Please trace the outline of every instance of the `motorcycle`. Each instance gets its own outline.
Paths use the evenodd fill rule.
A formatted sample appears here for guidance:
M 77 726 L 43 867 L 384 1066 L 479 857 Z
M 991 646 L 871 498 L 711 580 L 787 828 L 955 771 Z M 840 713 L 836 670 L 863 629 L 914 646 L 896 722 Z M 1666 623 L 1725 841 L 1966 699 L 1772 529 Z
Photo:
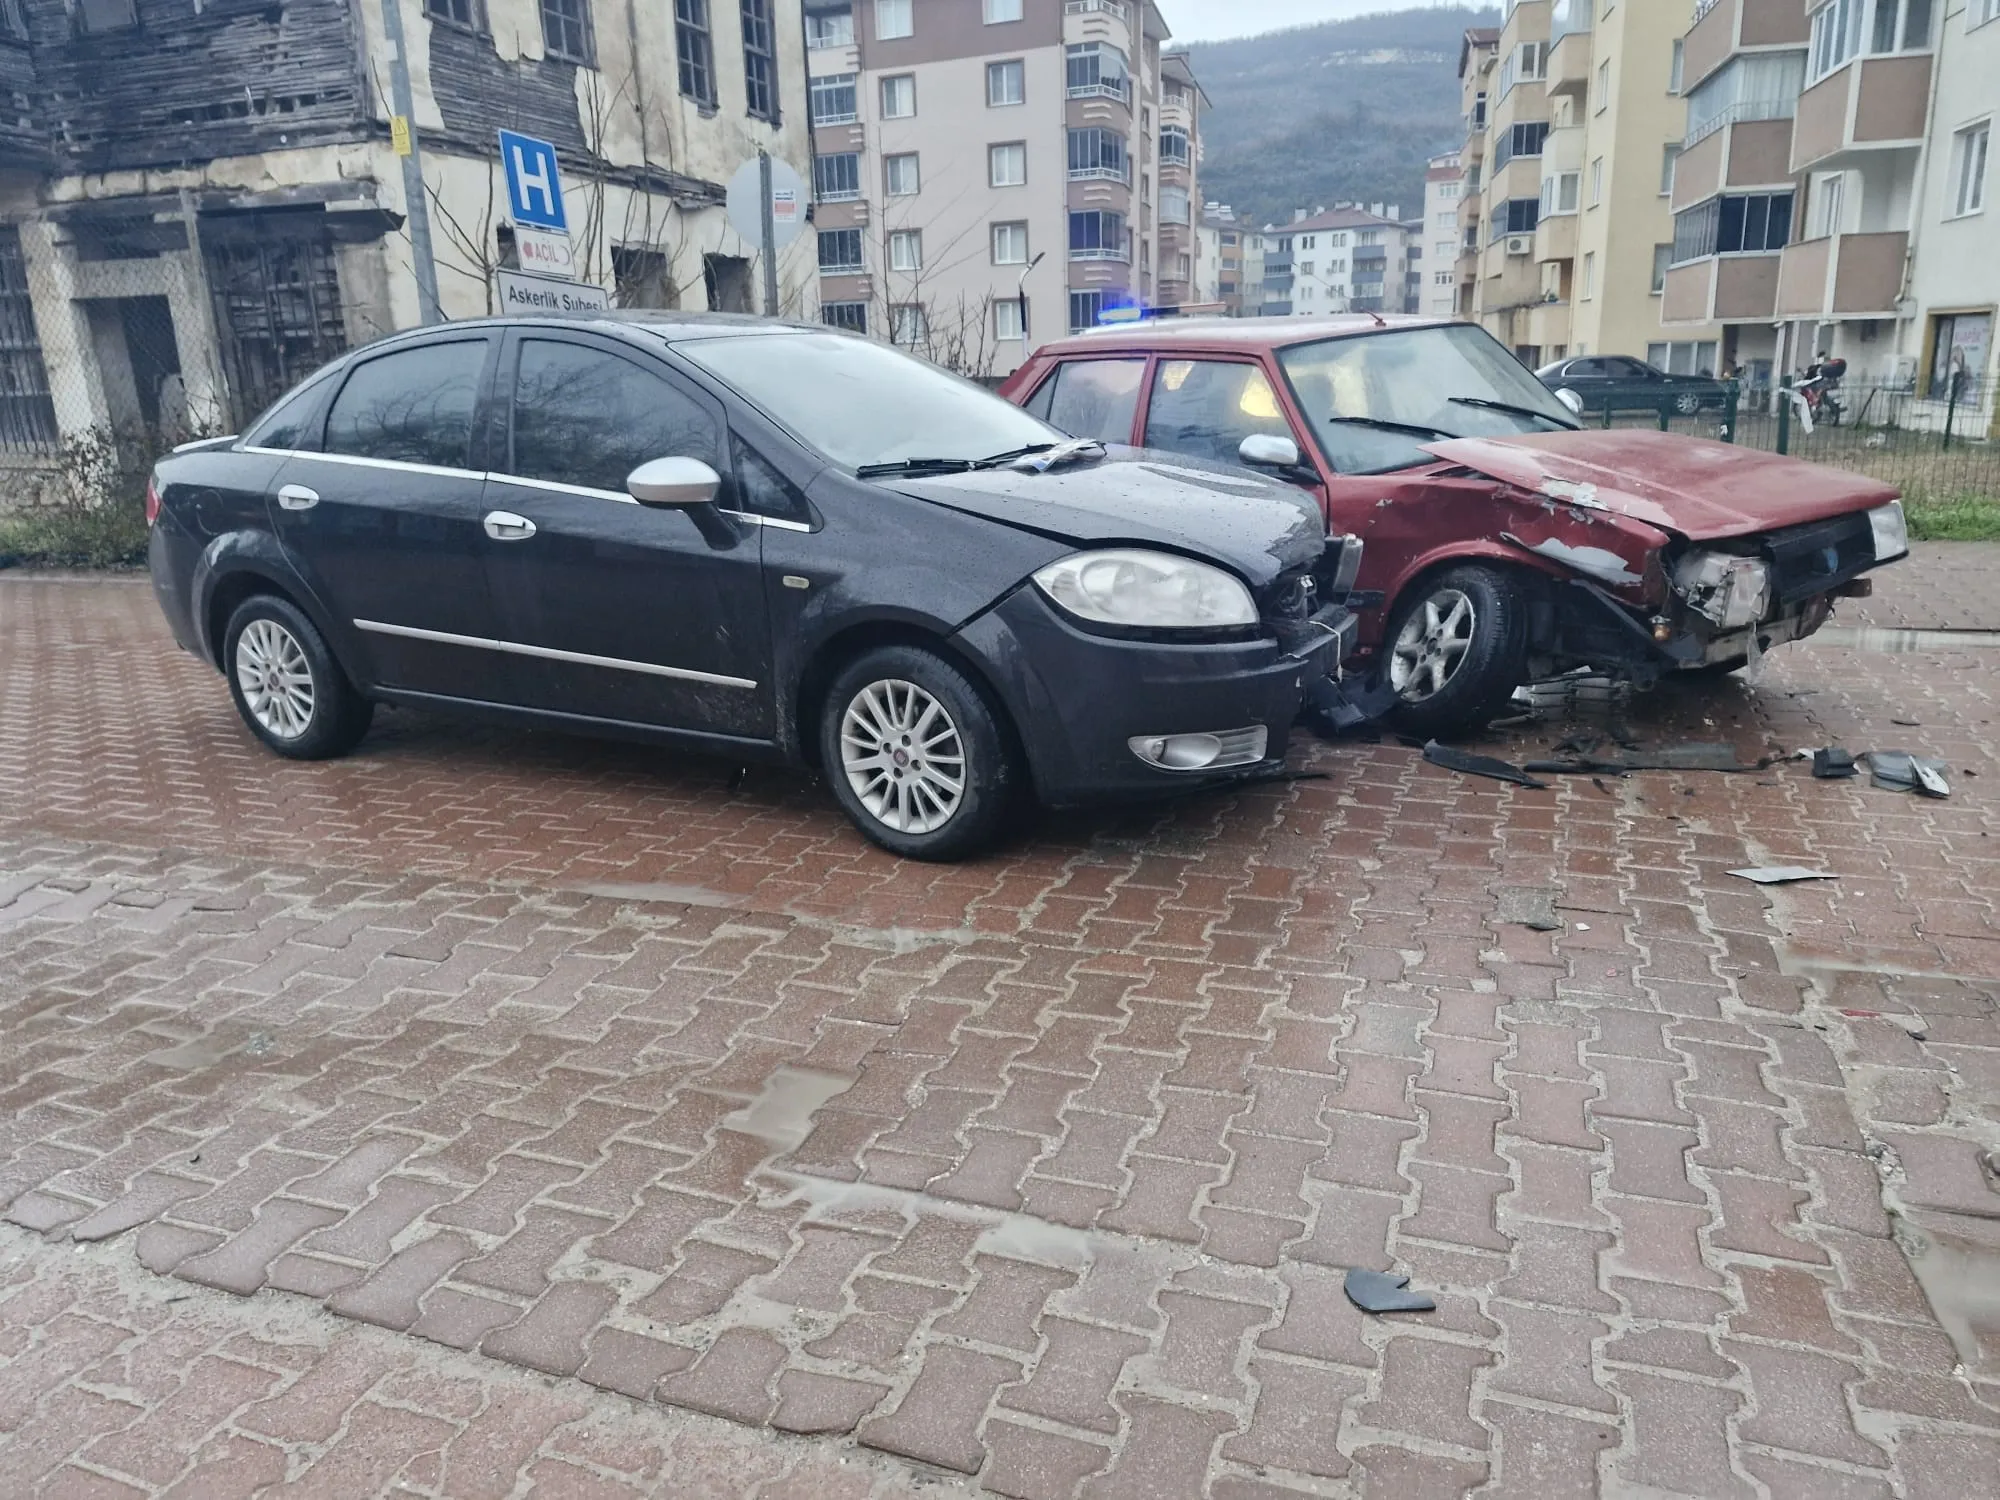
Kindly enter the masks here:
M 1806 377 L 1788 387 L 1788 394 L 1794 405 L 1804 431 L 1810 433 L 1816 425 L 1840 426 L 1846 412 L 1837 395 L 1838 378 L 1815 366 L 1807 373 Z

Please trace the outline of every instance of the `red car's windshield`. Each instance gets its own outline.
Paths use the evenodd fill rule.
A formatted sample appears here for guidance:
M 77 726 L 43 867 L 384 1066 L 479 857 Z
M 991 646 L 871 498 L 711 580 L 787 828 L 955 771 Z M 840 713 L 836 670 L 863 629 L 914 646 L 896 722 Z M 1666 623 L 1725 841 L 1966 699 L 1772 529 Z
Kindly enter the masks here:
M 1468 325 L 1441 325 L 1326 340 L 1281 349 L 1277 355 L 1313 435 L 1332 467 L 1341 472 L 1383 472 L 1431 461 L 1420 445 L 1445 437 L 1492 436 L 1573 428 L 1576 420 L 1539 380 L 1484 330 Z

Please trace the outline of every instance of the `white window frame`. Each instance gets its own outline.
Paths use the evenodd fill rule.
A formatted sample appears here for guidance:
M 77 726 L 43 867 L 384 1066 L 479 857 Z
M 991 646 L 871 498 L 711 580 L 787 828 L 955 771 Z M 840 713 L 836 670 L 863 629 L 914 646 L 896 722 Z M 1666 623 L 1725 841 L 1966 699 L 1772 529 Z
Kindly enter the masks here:
M 989 166 L 989 186 L 995 188 L 1025 186 L 1027 158 L 1025 142 L 990 143 L 988 148 Z M 1018 174 L 1010 177 L 1003 177 L 1000 171 L 1002 160 L 1018 164 Z
M 1021 301 L 1017 298 L 996 298 L 993 303 L 993 331 L 996 342 L 1022 341 L 1025 337 Z
M 878 40 L 890 40 L 911 37 L 914 31 L 914 0 L 875 0 L 875 35 Z
M 921 172 L 918 152 L 888 154 L 883 158 L 885 197 L 915 196 L 921 192 Z
M 916 348 L 927 343 L 928 331 L 925 309 L 921 303 L 897 303 L 889 306 L 890 341 L 899 347 Z
M 1968 10 L 1968 29 L 1976 28 L 2000 19 L 2000 0 L 1975 0 L 1976 10 Z
M 1986 185 L 1990 171 L 1992 117 L 1957 130 L 1954 134 L 1950 162 L 1953 210 L 1949 217 L 1960 218 L 1982 213 L 1985 207 Z
M 878 100 L 881 118 L 885 120 L 914 118 L 917 112 L 916 95 L 916 81 L 914 73 L 883 76 L 879 81 Z M 907 109 L 892 109 L 892 94 L 907 99 Z
M 1027 265 L 1029 258 L 1029 237 L 1027 221 L 998 221 L 991 225 L 989 238 L 991 263 L 995 265 Z
M 891 230 L 888 236 L 889 269 L 893 272 L 904 273 L 917 273 L 923 270 L 922 230 Z
M 1007 59 L 988 63 L 986 67 L 986 82 L 987 104 L 989 108 L 1015 107 L 1025 104 L 1025 67 L 1023 59 Z M 1014 98 L 996 97 L 996 93 L 1006 92 L 995 88 L 996 81 L 1010 78 L 1015 83 Z
M 983 0 L 982 21 L 986 26 L 1022 21 L 1024 13 L 1023 0 Z
M 853 73 L 825 75 L 811 79 L 809 87 L 809 118 L 814 125 L 831 125 L 855 122 L 858 118 L 858 75 Z M 832 94 L 843 87 L 849 90 L 854 102 L 847 113 L 822 115 L 818 112 L 820 97 Z

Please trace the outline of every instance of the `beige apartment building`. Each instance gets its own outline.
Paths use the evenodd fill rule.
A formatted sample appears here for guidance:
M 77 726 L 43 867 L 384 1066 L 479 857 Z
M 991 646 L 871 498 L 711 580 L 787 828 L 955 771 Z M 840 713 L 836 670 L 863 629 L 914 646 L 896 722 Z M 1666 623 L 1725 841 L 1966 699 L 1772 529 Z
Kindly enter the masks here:
M 1677 373 L 1719 368 L 1720 328 L 1704 320 L 1663 332 L 1661 308 L 1673 237 L 1672 181 L 1686 126 L 1679 47 L 1698 0 L 1513 0 L 1498 31 L 1470 31 L 1462 53 L 1461 80 L 1468 127 L 1460 219 L 1459 306 L 1534 366 L 1569 354 L 1614 353 L 1642 356 Z
M 1824 349 L 1847 359 L 1852 381 L 1910 391 L 1919 401 L 1901 420 L 1940 423 L 1953 385 L 1984 427 L 1993 424 L 1996 302 L 2000 302 L 2000 210 L 1990 206 L 1992 120 L 2000 110 L 2000 0 L 1713 0 L 1699 9 L 1684 46 L 1690 124 L 1676 179 L 1677 229 L 1664 311 L 1671 328 L 1706 319 L 1722 321 L 1725 353 L 1745 367 L 1796 373 Z
M 1432 157 L 1427 164 L 1422 234 L 1419 238 L 1423 249 L 1418 271 L 1420 291 L 1415 310 L 1430 316 L 1452 318 L 1458 311 L 1459 207 L 1465 185 L 1460 153 L 1454 151 Z
M 1169 30 L 1151 0 L 806 0 L 808 91 L 814 142 L 814 211 L 822 320 L 891 339 L 965 373 L 991 377 L 1012 371 L 1036 344 L 1126 310 L 1176 307 L 1194 301 L 1200 92 L 1184 57 L 1161 52 Z

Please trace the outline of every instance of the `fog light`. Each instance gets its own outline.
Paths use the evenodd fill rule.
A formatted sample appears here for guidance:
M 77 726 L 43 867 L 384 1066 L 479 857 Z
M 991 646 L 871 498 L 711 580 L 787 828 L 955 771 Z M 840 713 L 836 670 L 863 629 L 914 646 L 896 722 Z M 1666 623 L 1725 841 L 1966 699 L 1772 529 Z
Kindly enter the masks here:
M 1662 620 L 1654 623 L 1652 631 L 1653 638 L 1656 642 L 1665 643 L 1672 638 L 1673 630 L 1670 622 Z
M 1170 771 L 1193 772 L 1253 764 L 1264 759 L 1268 735 L 1265 726 L 1259 725 L 1233 731 L 1132 737 L 1127 745 L 1139 759 L 1157 768 Z

